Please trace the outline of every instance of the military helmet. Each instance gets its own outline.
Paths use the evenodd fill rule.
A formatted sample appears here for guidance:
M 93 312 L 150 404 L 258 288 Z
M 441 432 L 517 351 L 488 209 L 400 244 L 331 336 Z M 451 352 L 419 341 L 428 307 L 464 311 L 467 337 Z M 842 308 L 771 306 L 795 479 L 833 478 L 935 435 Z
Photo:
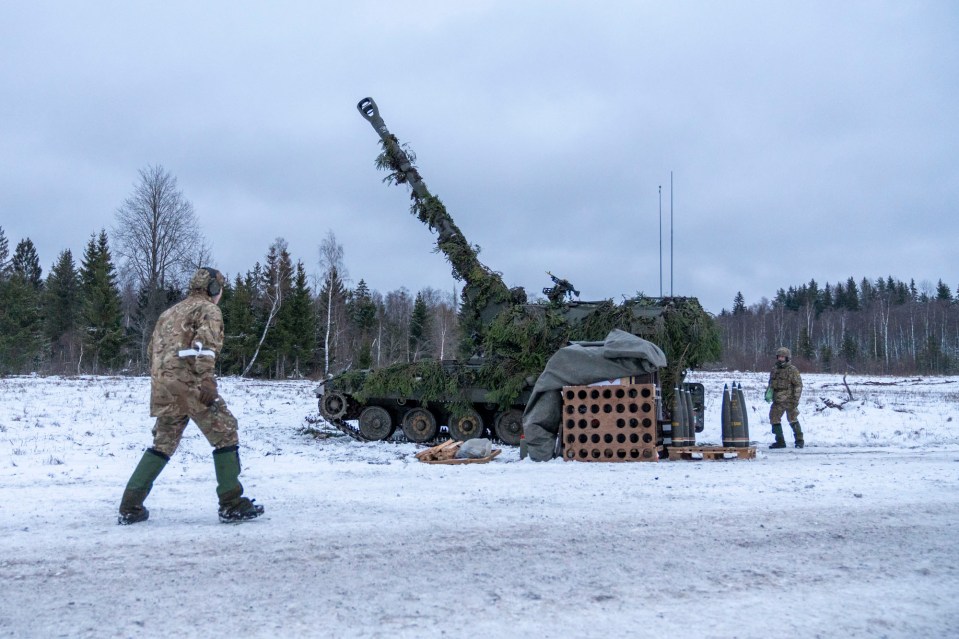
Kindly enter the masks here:
M 787 361 L 791 358 L 791 350 L 786 347 L 779 347 L 776 351 L 776 357 L 783 356 L 785 357 Z
M 195 272 L 190 281 L 189 286 L 190 291 L 204 291 L 212 298 L 219 294 L 222 290 L 225 283 L 225 278 L 219 271 L 211 267 L 201 267 Z

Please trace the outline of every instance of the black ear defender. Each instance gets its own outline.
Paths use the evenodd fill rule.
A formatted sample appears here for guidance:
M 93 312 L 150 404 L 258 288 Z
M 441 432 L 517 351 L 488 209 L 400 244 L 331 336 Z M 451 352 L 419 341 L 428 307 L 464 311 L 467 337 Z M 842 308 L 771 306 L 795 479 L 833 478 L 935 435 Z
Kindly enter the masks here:
M 210 297 L 214 297 L 222 292 L 222 287 L 218 279 L 221 275 L 218 270 L 211 267 L 203 267 L 207 272 L 209 276 L 209 281 L 206 290 Z

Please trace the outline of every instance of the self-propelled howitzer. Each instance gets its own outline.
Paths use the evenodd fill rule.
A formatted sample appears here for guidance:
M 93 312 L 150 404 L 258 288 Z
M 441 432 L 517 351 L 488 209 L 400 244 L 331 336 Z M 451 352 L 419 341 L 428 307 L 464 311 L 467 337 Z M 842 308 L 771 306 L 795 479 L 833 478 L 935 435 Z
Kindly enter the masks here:
M 522 433 L 522 413 L 533 385 L 551 355 L 571 341 L 600 341 L 615 327 L 657 343 L 667 356 L 667 368 L 649 375 L 651 381 L 662 387 L 659 421 L 669 424 L 672 388 L 681 383 L 687 369 L 719 357 L 719 339 L 712 321 L 694 297 L 652 298 L 637 294 L 618 304 L 611 300 L 578 301 L 578 292 L 570 282 L 549 274 L 555 285 L 543 290 L 549 301 L 529 303 L 524 289 L 507 287 L 500 275 L 483 264 L 439 199 L 429 191 L 414 163 L 415 158 L 387 128 L 372 98 L 359 101 L 357 108 L 378 134 L 382 150 L 376 161 L 377 167 L 389 172 L 386 182 L 410 185 L 413 214 L 437 234 L 436 246 L 450 262 L 454 277 L 464 284 L 459 319 L 462 336 L 458 359 L 443 361 L 427 360 L 369 371 L 348 371 L 326 381 L 318 392 L 321 415 L 351 437 L 366 441 L 389 438 L 399 426 L 410 441 L 425 442 L 438 438 L 445 426 L 450 437 L 461 440 L 491 434 L 508 444 L 517 444 Z M 703 394 L 701 384 L 691 389 L 699 413 L 698 430 L 702 429 Z

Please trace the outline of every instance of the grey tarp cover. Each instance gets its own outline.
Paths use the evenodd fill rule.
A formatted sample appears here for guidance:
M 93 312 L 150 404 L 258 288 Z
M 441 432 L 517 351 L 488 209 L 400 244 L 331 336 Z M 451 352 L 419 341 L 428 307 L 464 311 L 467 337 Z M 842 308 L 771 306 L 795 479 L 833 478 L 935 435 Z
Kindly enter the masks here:
M 548 361 L 544 370 L 537 380 L 523 415 L 523 430 L 529 456 L 535 461 L 547 461 L 553 457 L 562 416 L 562 398 L 560 390 L 565 386 L 590 384 L 595 382 L 654 372 L 666 364 L 666 358 L 662 350 L 653 343 L 621 330 L 613 329 L 602 342 L 576 342 L 557 351 Z

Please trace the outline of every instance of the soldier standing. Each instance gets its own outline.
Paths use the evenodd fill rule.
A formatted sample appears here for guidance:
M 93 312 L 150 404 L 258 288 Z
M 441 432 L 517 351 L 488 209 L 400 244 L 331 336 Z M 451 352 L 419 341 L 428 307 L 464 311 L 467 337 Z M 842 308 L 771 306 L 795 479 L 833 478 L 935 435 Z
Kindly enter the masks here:
M 776 438 L 769 448 L 776 449 L 786 447 L 781 421 L 784 411 L 793 431 L 796 448 L 804 448 L 803 434 L 798 420 L 799 414 L 798 406 L 802 391 L 802 383 L 801 376 L 797 368 L 790 362 L 791 354 L 789 348 L 781 347 L 776 350 L 777 361 L 771 373 L 765 395 L 766 402 L 772 402 L 769 415 L 772 431 Z
M 238 448 L 237 422 L 218 393 L 214 371 L 216 355 L 220 352 L 224 341 L 222 314 L 218 306 L 225 281 L 221 273 L 211 267 L 201 267 L 191 278 L 188 297 L 160 314 L 148 349 L 151 366 L 151 397 L 150 414 L 157 418 L 153 430 L 153 446 L 145 451 L 125 488 L 119 508 L 118 523 L 122 525 L 148 520 L 149 512 L 143 504 L 157 478 L 178 446 L 187 423 L 192 418 L 212 446 L 219 501 L 219 520 L 225 523 L 249 520 L 263 514 L 264 508 L 242 494 L 244 490 L 238 479 L 241 470 Z

